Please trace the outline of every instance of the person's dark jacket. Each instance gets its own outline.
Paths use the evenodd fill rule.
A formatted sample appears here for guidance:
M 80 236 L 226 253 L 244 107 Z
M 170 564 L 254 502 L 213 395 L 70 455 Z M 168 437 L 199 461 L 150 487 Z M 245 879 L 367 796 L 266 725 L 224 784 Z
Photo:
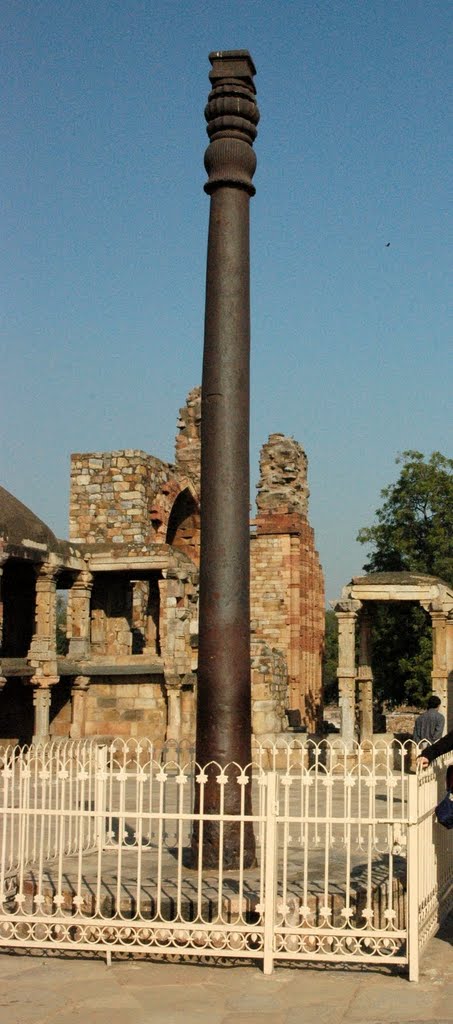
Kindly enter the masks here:
M 438 757 L 453 750 L 453 730 L 449 732 L 435 743 L 429 746 L 424 749 L 421 756 L 425 757 L 430 762 L 434 760 Z
M 413 738 L 415 742 L 419 743 L 423 740 L 427 740 L 429 743 L 433 744 L 442 737 L 444 725 L 444 717 L 436 708 L 428 708 L 428 710 L 419 715 L 415 723 L 413 734 Z

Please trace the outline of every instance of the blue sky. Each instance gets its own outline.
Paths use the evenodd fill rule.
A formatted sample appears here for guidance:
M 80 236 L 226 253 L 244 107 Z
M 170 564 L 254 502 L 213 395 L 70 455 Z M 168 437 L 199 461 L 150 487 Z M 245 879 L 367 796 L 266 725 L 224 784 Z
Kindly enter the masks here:
M 206 106 L 210 50 L 249 48 L 257 68 L 256 82 L 261 118 L 257 143 L 256 197 L 251 202 L 252 322 L 252 496 L 258 473 L 258 452 L 270 432 L 289 433 L 304 445 L 309 459 L 310 515 L 326 577 L 326 599 L 335 598 L 344 582 L 361 570 L 367 551 L 354 541 L 359 527 L 371 524 L 382 487 L 397 477 L 396 454 L 408 448 L 451 455 L 451 333 L 447 305 L 450 247 L 449 192 L 452 3 L 433 0 L 340 0 L 248 0 L 176 2 L 172 0 L 3 0 L 1 42 L 3 112 L 1 250 L 2 370 L 0 481 L 62 536 L 67 536 L 69 452 L 135 447 L 172 460 L 178 408 L 201 375 L 208 199 L 203 192 Z

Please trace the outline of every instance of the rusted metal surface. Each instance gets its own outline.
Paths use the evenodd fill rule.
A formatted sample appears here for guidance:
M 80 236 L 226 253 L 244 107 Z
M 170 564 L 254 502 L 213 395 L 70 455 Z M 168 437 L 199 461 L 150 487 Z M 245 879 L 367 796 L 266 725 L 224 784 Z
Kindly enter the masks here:
M 249 488 L 250 296 L 249 237 L 249 198 L 255 191 L 251 181 L 257 163 L 252 147 L 259 117 L 253 81 L 254 65 L 246 50 L 210 54 L 212 88 L 205 113 L 210 144 L 204 158 L 209 178 L 204 188 L 211 197 L 207 265 L 205 326 L 202 392 L 201 461 L 201 540 L 197 736 L 197 759 L 202 765 L 214 760 L 222 766 L 234 760 L 243 768 L 251 761 Z M 225 864 L 236 867 L 239 847 L 236 830 L 232 825 L 223 833 Z M 219 827 L 214 821 L 204 834 L 204 863 L 212 845 L 212 859 L 218 861 Z M 246 825 L 245 866 L 253 864 L 255 856 L 253 831 Z M 236 813 L 240 807 L 241 791 L 230 786 L 226 813 Z M 205 797 L 215 814 L 219 789 L 212 776 Z M 197 857 L 198 836 L 194 834 L 193 849 Z

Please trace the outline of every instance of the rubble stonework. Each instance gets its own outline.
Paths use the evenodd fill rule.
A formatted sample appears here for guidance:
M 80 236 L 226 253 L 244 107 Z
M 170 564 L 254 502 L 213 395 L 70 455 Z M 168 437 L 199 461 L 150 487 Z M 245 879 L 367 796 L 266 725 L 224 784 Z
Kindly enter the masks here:
M 253 735 L 258 743 L 262 743 L 268 740 L 272 742 L 276 735 L 286 731 L 287 721 L 285 712 L 288 696 L 288 678 L 286 660 L 282 652 L 272 648 L 258 640 L 252 639 L 251 646 L 252 702 L 252 725 Z
M 256 500 L 258 512 L 298 513 L 307 518 L 309 492 L 307 482 L 307 473 L 308 461 L 305 452 L 299 443 L 293 439 L 278 433 L 270 434 L 267 444 L 263 445 L 260 457 L 260 478 Z
M 169 465 L 141 451 L 128 449 L 111 452 L 78 453 L 71 456 L 70 512 L 70 539 L 77 544 L 147 544 L 155 542 L 159 529 L 152 518 L 154 496 L 161 492 L 165 494 L 171 475 L 171 470 Z
M 47 527 L 7 492 L 0 491 L 0 537 L 3 533 L 0 580 L 4 627 L 0 677 L 7 681 L 0 699 L 0 737 L 10 739 L 53 736 L 148 736 L 157 744 L 195 738 L 198 639 L 198 573 L 200 546 L 200 449 L 201 389 L 194 387 L 179 414 L 174 465 L 136 449 L 76 454 L 71 458 L 70 542 L 58 541 Z M 261 453 L 256 519 L 251 534 L 251 659 L 253 732 L 256 741 L 268 740 L 287 729 L 286 709 L 298 708 L 309 731 L 317 728 L 321 709 L 321 661 L 324 617 L 323 578 L 308 517 L 307 458 L 300 444 L 280 434 L 271 434 Z M 55 616 L 59 589 L 67 591 L 67 653 L 57 655 Z
M 256 533 L 252 538 L 251 565 L 251 589 L 252 629 L 270 645 L 285 652 L 288 672 L 288 708 L 299 709 L 309 731 L 315 731 L 321 726 L 322 704 L 322 659 L 324 639 L 324 587 L 323 574 L 314 540 L 314 532 L 308 521 L 307 456 L 296 440 L 272 433 L 261 452 L 257 502 L 258 513 L 255 522 Z
M 199 494 L 200 479 L 201 439 L 200 435 L 201 417 L 201 387 L 198 386 L 190 391 L 187 398 L 186 405 L 179 410 L 178 429 L 175 446 L 175 461 L 178 471 L 192 482 Z

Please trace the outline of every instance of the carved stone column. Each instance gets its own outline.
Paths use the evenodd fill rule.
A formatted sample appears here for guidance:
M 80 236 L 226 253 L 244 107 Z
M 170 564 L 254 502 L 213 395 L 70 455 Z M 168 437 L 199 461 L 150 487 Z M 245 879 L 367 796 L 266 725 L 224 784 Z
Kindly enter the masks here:
M 39 685 L 34 687 L 33 694 L 34 718 L 34 724 L 33 743 L 46 743 L 49 739 L 50 715 L 51 691 L 49 686 Z
M 183 688 L 181 692 L 181 740 L 189 741 L 193 742 L 195 734 L 195 712 L 196 690 L 196 675 L 192 673 L 187 673 L 183 679 Z
M 427 609 L 431 617 L 432 631 L 433 662 L 432 669 L 432 691 L 441 699 L 441 705 L 439 709 L 445 717 L 445 721 L 448 725 L 451 718 L 451 711 L 448 707 L 448 674 L 447 641 L 448 612 L 439 604 L 432 602 Z
M 76 659 L 88 658 L 90 654 L 90 611 L 91 595 L 93 584 L 93 574 L 87 570 L 82 570 L 77 576 L 69 592 L 68 609 L 69 656 Z
M 35 629 L 31 642 L 28 654 L 28 661 L 35 671 L 31 680 L 32 685 L 48 687 L 58 682 L 56 642 L 56 580 L 61 567 L 55 563 L 50 561 L 41 564 L 37 569 L 35 615 Z
M 347 749 L 351 749 L 354 740 L 355 726 L 355 696 L 356 674 L 355 645 L 355 630 L 358 611 L 361 607 L 361 602 L 351 599 L 346 599 L 336 603 L 335 612 L 338 623 L 338 666 L 337 673 L 339 689 L 339 702 L 341 710 L 341 736 Z
M 165 675 L 165 686 L 167 698 L 167 719 L 166 742 L 170 742 L 179 743 L 181 739 L 181 728 L 182 724 L 181 713 L 181 692 L 183 681 L 182 677 L 175 675 Z
M 71 739 L 81 739 L 85 734 L 86 709 L 87 697 L 91 678 L 81 675 L 74 678 L 73 684 L 71 690 L 72 711 L 71 716 L 70 735 Z
M 362 610 L 359 621 L 359 661 L 357 678 L 359 702 L 359 741 L 372 740 L 373 734 L 373 677 L 371 663 L 371 619 L 368 611 Z

